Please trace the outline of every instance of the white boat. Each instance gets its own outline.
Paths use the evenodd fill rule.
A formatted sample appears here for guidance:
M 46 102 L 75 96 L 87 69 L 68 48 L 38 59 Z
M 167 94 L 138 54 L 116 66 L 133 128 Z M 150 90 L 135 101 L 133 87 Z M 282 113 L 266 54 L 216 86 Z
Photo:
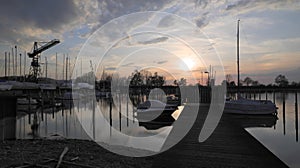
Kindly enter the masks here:
M 225 102 L 224 113 L 243 114 L 255 114 L 253 115 L 262 114 L 275 114 L 277 109 L 276 105 L 270 101 L 268 100 L 251 100 L 243 98 L 239 95 L 239 83 L 240 79 L 239 60 L 239 21 L 241 20 L 238 20 L 237 25 L 237 66 L 238 80 L 237 78 L 238 84 L 238 95 L 237 100 L 226 100 Z
M 156 100 L 147 100 L 147 101 L 137 106 L 137 118 L 139 122 L 143 122 L 160 121 L 165 121 L 172 118 L 172 116 L 171 116 L 174 111 L 178 109 L 177 105 L 163 103 L 163 102 Z
M 274 103 L 273 103 L 269 100 L 252 100 L 241 98 L 237 99 L 239 100 L 233 100 L 227 101 L 225 102 L 224 113 L 241 114 L 253 114 L 257 115 L 258 114 L 262 115 L 267 114 L 276 114 L 277 110 L 277 108 Z

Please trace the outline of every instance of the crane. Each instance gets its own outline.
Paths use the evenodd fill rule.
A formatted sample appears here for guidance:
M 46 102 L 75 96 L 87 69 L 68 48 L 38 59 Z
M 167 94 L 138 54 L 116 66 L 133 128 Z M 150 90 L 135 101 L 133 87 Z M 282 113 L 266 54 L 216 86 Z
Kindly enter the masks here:
M 30 68 L 30 72 L 28 78 L 30 80 L 38 81 L 37 80 L 40 74 L 40 68 L 39 59 L 42 52 L 54 46 L 61 42 L 57 39 L 54 39 L 48 42 L 34 42 L 33 48 L 32 52 L 31 52 L 27 54 L 32 60 Z

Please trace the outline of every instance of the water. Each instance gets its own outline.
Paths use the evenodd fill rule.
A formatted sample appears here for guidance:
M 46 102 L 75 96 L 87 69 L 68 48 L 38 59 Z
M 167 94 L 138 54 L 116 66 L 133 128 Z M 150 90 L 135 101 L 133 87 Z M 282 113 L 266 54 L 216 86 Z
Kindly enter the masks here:
M 290 167 L 300 167 L 300 162 L 299 158 L 300 150 L 299 136 L 298 132 L 299 128 L 298 120 L 300 115 L 296 109 L 295 102 L 295 93 L 287 93 L 285 96 L 281 93 L 275 93 L 275 102 L 278 109 L 278 119 L 276 123 L 271 127 L 266 127 L 246 128 L 246 130 L 266 147 L 273 153 Z M 268 99 L 273 101 L 273 93 L 269 93 L 267 96 Z M 263 93 L 260 98 L 264 99 L 267 97 Z M 297 98 L 299 103 L 299 92 Z M 256 99 L 259 98 L 257 94 Z M 299 104 L 297 104 L 298 109 L 299 108 Z
M 94 103 L 99 110 L 92 111 L 94 106 L 92 101 L 82 102 L 76 100 L 74 106 L 70 106 L 70 103 L 66 103 L 68 106 L 64 108 L 50 108 L 41 110 L 39 108 L 36 113 L 29 114 L 18 111 L 16 125 L 16 138 L 21 139 L 30 139 L 38 137 L 54 138 L 54 135 L 59 135 L 63 137 L 81 139 L 92 139 L 96 141 L 107 143 L 111 145 L 120 145 L 153 151 L 159 151 L 173 126 L 168 126 L 155 130 L 148 130 L 143 127 L 140 127 L 137 120 L 133 118 L 134 114 L 134 108 L 125 95 L 117 98 L 118 102 L 113 102 L 110 116 L 110 102 L 104 99 Z M 300 167 L 300 160 L 298 159 L 300 151 L 299 136 L 298 132 L 299 128 L 298 120 L 299 116 L 296 112 L 295 103 L 295 93 L 287 93 L 284 97 L 282 93 L 275 93 L 275 102 L 278 109 L 278 120 L 263 118 L 253 118 L 254 124 L 247 120 L 248 127 L 244 128 L 273 153 L 283 161 L 290 167 Z M 262 100 L 266 99 L 274 101 L 273 93 L 255 95 L 255 99 L 259 100 L 259 96 Z M 150 137 L 154 138 L 138 145 L 134 145 L 137 140 L 136 137 Z M 178 117 L 183 107 L 180 107 L 180 109 L 174 113 L 174 118 Z M 104 120 L 100 121 L 93 120 L 101 115 L 104 115 Z M 32 126 L 35 119 L 39 125 L 35 130 Z M 128 135 L 132 138 L 123 139 L 123 135 Z M 300 97 L 298 92 L 297 98 L 299 102 Z M 254 99 L 254 95 L 252 93 L 251 98 Z M 121 118 L 119 112 L 121 110 Z M 113 127 L 110 127 L 110 122 Z M 120 142 L 120 136 L 122 140 Z
M 92 99 L 86 99 L 86 101 L 79 101 L 75 100 L 73 105 L 73 103 L 69 101 L 64 101 L 65 107 L 63 108 L 52 107 L 50 108 L 39 108 L 30 114 L 23 112 L 20 109 L 17 113 L 16 130 L 16 138 L 19 139 L 46 138 L 50 139 L 62 137 L 78 139 L 89 139 L 94 141 L 111 145 L 118 145 L 152 151 L 159 152 L 173 126 L 166 126 L 153 130 L 148 130 L 140 126 L 137 120 L 134 116 L 134 107 L 129 99 L 124 94 L 115 99 L 117 102 L 110 103 L 109 99 L 101 99 L 97 102 Z M 174 119 L 178 118 L 183 107 L 181 105 L 178 110 L 173 113 Z M 138 142 L 139 137 L 145 138 L 143 142 Z M 18 107 L 20 108 L 26 109 L 26 107 Z

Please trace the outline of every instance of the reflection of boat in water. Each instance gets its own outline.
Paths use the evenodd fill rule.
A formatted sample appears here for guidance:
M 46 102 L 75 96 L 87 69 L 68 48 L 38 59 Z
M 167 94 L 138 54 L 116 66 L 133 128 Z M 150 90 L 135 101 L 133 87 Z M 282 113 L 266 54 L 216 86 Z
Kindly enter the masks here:
M 34 105 L 38 104 L 38 101 L 36 99 L 30 98 L 18 98 L 17 100 L 17 104 L 22 105 L 26 105 L 31 104 L 29 105 Z
M 154 127 L 159 126 L 157 127 L 172 125 L 172 124 L 175 120 L 172 116 L 173 113 L 178 109 L 177 105 L 171 104 L 167 104 L 157 100 L 148 100 L 143 103 L 138 105 L 136 113 L 140 126 L 143 126 L 147 128 L 151 128 L 154 129 Z
M 272 114 L 276 113 L 277 108 L 276 108 L 275 104 L 268 100 L 250 100 L 242 98 L 237 99 L 239 100 L 230 100 L 225 102 L 224 113 L 243 114 L 258 114 L 262 115 L 267 114 Z
M 37 100 L 32 98 L 18 98 L 17 101 L 17 111 L 31 113 L 31 112 L 35 112 L 39 106 L 39 104 Z
M 240 125 L 244 128 L 265 127 L 272 127 L 277 124 L 276 123 L 278 119 L 279 118 L 275 115 L 236 115 L 226 114 L 231 117 L 234 121 L 234 122 Z

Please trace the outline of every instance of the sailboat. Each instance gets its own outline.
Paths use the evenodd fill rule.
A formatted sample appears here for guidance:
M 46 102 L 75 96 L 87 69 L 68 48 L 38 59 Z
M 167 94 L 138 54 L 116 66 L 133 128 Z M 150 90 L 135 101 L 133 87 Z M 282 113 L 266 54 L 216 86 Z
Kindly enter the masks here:
M 240 78 L 239 59 L 239 24 L 240 20 L 238 20 L 237 25 L 237 71 L 238 75 L 237 79 L 238 87 L 237 85 L 238 91 L 238 93 L 237 100 L 229 100 L 225 102 L 224 113 L 243 114 L 257 115 L 276 114 L 277 110 L 277 108 L 275 104 L 269 100 L 254 100 L 246 99 L 240 96 L 239 88 L 240 86 Z

